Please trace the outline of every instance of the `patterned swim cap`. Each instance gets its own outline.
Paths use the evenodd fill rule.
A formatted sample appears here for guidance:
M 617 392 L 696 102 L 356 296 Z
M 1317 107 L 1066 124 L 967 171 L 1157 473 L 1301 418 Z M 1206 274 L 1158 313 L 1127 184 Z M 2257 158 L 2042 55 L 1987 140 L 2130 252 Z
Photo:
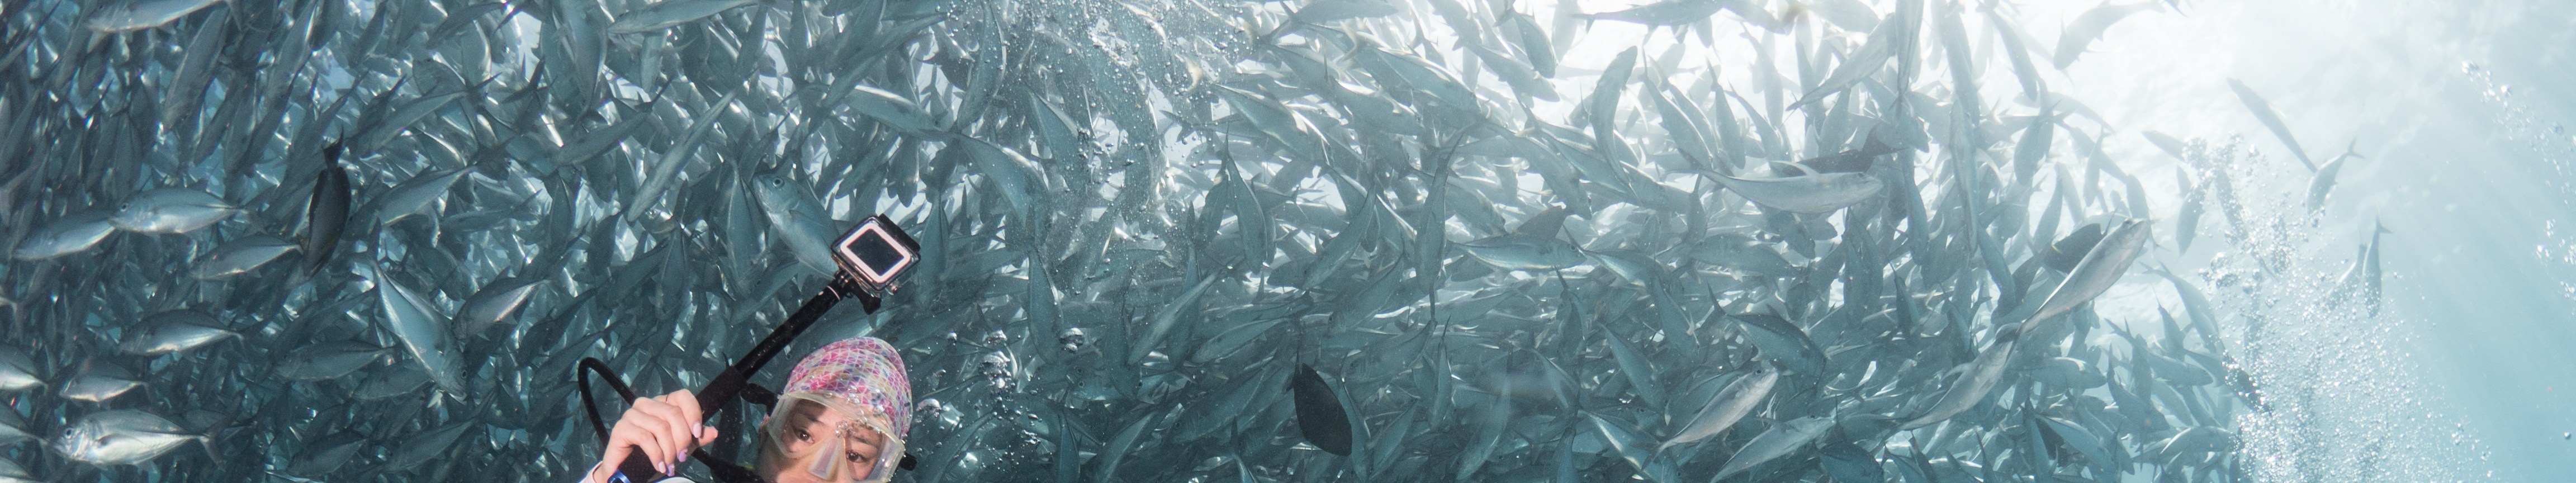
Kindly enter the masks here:
M 852 419 L 864 421 L 882 416 L 883 421 L 868 421 L 884 426 L 875 428 L 899 441 L 908 436 L 912 395 L 905 366 L 899 352 L 885 341 L 870 337 L 858 337 L 837 341 L 820 348 L 802 360 L 790 373 L 781 395 L 824 396 L 837 399 L 862 413 L 849 415 Z

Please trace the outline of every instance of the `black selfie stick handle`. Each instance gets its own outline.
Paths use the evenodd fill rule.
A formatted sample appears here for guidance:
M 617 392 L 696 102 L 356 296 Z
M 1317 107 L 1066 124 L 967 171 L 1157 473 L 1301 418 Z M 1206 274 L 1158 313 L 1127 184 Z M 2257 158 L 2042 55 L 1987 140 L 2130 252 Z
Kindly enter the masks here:
M 734 364 L 726 368 L 695 394 L 704 418 L 713 418 L 747 387 L 749 374 L 757 373 L 766 363 L 844 298 L 857 298 L 864 311 L 871 314 L 880 307 L 880 299 L 866 291 L 846 273 L 837 273 L 824 290 L 811 298 Z M 643 483 L 661 479 L 668 475 L 662 475 L 647 456 L 639 452 L 629 454 L 606 483 Z

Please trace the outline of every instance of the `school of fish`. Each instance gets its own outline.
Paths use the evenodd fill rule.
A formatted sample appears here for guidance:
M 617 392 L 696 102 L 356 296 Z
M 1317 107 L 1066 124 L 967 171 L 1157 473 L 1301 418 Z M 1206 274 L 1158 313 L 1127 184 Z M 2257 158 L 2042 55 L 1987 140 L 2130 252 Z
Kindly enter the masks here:
M 2270 410 L 2204 274 L 2164 272 L 2167 255 L 2200 243 L 2248 243 L 2250 218 L 2213 143 L 2109 124 L 2043 83 L 2124 19 L 2181 6 L 2153 0 L 2108 1 L 2072 21 L 2053 49 L 2011 23 L 2008 5 L 1947 0 L 1667 0 L 1608 12 L 1508 0 L 811 0 L 0 0 L 0 351 L 0 481 L 575 481 L 600 453 L 572 377 L 582 357 L 604 359 L 640 391 L 658 393 L 701 385 L 827 280 L 832 238 L 866 216 L 885 212 L 922 242 L 922 260 L 879 314 L 837 309 L 787 354 L 863 333 L 903 349 L 918 397 L 905 481 L 1575 481 L 2202 482 L 2250 480 L 2236 416 Z M 2151 144 L 2182 160 L 2183 213 L 2149 213 L 2145 187 L 2102 144 Z M 1671 49 L 1626 48 L 1600 65 L 1567 57 L 1576 39 L 1608 23 L 1644 24 Z M 2186 304 L 2154 313 L 2097 312 L 2091 302 L 2121 284 L 2170 286 Z M 2333 296 L 2376 313 L 2381 276 L 2374 233 Z M 2303 164 L 2308 158 L 2253 85 L 2228 84 Z M 2308 207 L 2327 197 L 2350 151 L 2315 167 Z M 728 428 L 712 454 L 749 462 L 755 432 Z M 742 428 L 766 412 L 744 404 L 714 424 Z M 1986 69 L 2008 70 L 2019 86 L 1980 86 Z

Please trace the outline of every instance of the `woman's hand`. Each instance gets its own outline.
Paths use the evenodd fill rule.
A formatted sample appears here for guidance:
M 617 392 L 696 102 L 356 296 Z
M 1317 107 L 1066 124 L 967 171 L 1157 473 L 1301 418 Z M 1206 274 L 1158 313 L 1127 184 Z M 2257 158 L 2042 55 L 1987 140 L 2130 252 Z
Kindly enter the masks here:
M 638 398 L 615 423 L 600 462 L 591 469 L 590 482 L 605 483 L 625 459 L 639 451 L 650 459 L 657 470 L 666 475 L 673 474 L 677 464 L 686 460 L 688 451 L 712 443 L 718 436 L 718 429 L 700 424 L 703 414 L 695 396 L 685 389 L 654 398 Z

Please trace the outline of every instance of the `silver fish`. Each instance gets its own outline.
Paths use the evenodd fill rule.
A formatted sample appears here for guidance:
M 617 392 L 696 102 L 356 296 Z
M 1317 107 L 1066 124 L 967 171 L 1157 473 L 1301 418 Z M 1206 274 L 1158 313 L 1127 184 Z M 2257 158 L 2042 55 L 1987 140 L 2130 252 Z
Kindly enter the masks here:
M 238 333 L 220 328 L 222 324 L 213 316 L 197 310 L 182 309 L 158 313 L 145 317 L 135 329 L 127 333 L 120 347 L 126 353 L 135 355 L 152 356 L 186 351 L 228 338 L 240 337 Z
M 419 368 L 409 364 L 394 364 L 371 371 L 367 377 L 360 382 L 352 397 L 361 401 L 373 401 L 410 393 L 432 382 L 434 376 Z
M 1873 197 L 1883 188 L 1883 183 L 1873 176 L 1864 173 L 1850 172 L 1817 173 L 1795 163 L 1782 163 L 1804 171 L 1801 175 L 1781 178 L 1751 179 L 1720 175 L 1715 177 L 1717 182 L 1747 199 L 1763 206 L 1800 213 L 1815 214 L 1832 212 Z
M 1945 394 L 1925 414 L 1902 425 L 1900 429 L 1913 429 L 1932 424 L 1956 415 L 1983 401 L 1986 394 L 1992 391 L 2002 379 L 2004 369 L 2009 365 L 2015 340 L 2006 336 L 1981 353 L 1977 359 L 1967 365 Z
M 2065 70 L 2084 52 L 2089 44 L 2097 39 L 2111 26 L 2127 16 L 2142 11 L 2161 8 L 2159 3 L 2154 1 L 2143 1 L 2125 4 L 2106 2 L 2079 15 L 2063 29 L 2055 52 L 2054 63 L 2059 70 Z
M 2317 166 L 2297 142 L 2288 127 L 2269 103 L 2251 88 L 2240 81 L 2230 78 L 2228 82 L 2231 89 L 2255 116 L 2263 124 L 2280 139 L 2297 160 L 2313 171 L 2318 170 Z M 2066 55 L 2061 52 L 2061 59 Z
M 381 326 L 398 338 L 408 353 L 425 368 L 430 378 L 443 389 L 457 391 L 462 389 L 457 360 L 446 330 L 442 330 L 446 317 L 432 312 L 433 306 L 407 288 L 382 275 L 381 268 L 370 267 L 362 274 L 378 285 L 379 300 L 384 310 L 385 318 L 380 320 Z
M 392 190 L 375 201 L 379 223 L 389 225 L 398 220 L 420 212 L 442 198 L 453 184 L 467 171 L 463 169 L 438 169 L 420 173 L 396 186 Z
M 1689 253 L 1695 259 L 1701 262 L 1736 271 L 1758 275 L 1775 276 L 1793 275 L 1798 267 L 1778 250 L 1773 249 L 1771 244 L 1740 236 L 1719 235 L 1711 237 L 1698 243 Z
M 473 295 L 467 298 L 453 320 L 458 337 L 471 337 L 479 334 L 514 315 L 527 304 L 535 290 L 546 279 L 532 278 L 513 278 L 496 280 L 487 284 Z
M 419 466 L 445 452 L 471 425 L 463 422 L 459 422 L 411 436 L 405 438 L 409 441 L 387 460 L 385 470 L 400 471 Z
M 307 444 L 305 448 L 295 456 L 285 469 L 285 473 L 289 475 L 313 478 L 319 478 L 333 473 L 355 456 L 367 441 L 361 437 L 348 434 L 342 434 L 324 438 Z
M 1177 298 L 1164 305 L 1151 320 L 1148 330 L 1132 349 L 1130 364 L 1141 363 L 1147 356 L 1176 325 L 1182 311 L 1195 306 L 1196 301 L 1217 278 L 1217 274 L 1209 274 Z
M 640 127 L 646 125 L 651 116 L 636 115 L 627 117 L 612 125 L 599 128 L 588 133 L 579 142 L 568 144 L 556 151 L 553 161 L 559 166 L 564 166 L 585 163 L 614 148 L 621 142 L 625 140 Z
M 375 151 L 383 147 L 392 139 L 407 131 L 412 131 L 413 124 L 435 113 L 447 104 L 465 96 L 472 88 L 468 87 L 442 93 L 421 95 L 389 113 L 363 122 L 368 127 L 357 135 L 355 148 L 363 152 Z M 431 144 L 435 145 L 441 142 L 437 137 L 422 136 Z M 384 94 L 391 95 L 399 90 L 386 90 Z
M 978 139 L 962 140 L 962 145 L 978 169 L 977 173 L 986 177 L 999 187 L 1016 211 L 1027 212 L 1037 206 L 1053 188 L 1044 168 L 1036 164 L 1016 150 Z
M 1524 270 L 1556 270 L 1581 264 L 1587 260 L 1573 243 L 1552 236 L 1519 234 L 1507 234 L 1459 243 L 1462 249 L 1479 259 L 1501 268 Z
M 1542 77 L 1535 68 L 1521 60 L 1471 42 L 1461 42 L 1462 46 L 1482 60 L 1485 66 L 1500 76 L 1519 94 L 1542 100 L 1555 101 L 1559 96 L 1552 84 Z
M 184 433 L 178 425 L 159 416 L 136 410 L 110 410 L 90 414 L 73 423 L 55 443 L 55 448 L 70 459 L 96 465 L 137 465 L 151 460 L 189 441 L 197 441 L 212 448 L 213 440 L 204 436 Z
M 29 233 L 12 252 L 12 257 L 19 260 L 42 260 L 89 250 L 115 231 L 116 226 L 110 219 L 114 212 L 106 211 L 86 211 L 69 214 Z
M 20 442 L 36 439 L 37 437 L 24 431 L 25 422 L 12 410 L 6 411 L 0 411 L 0 448 L 6 448 Z
M 1712 481 L 1723 481 L 1728 477 L 1748 471 L 1757 465 L 1790 454 L 1821 437 L 1835 425 L 1832 418 L 1820 416 L 1811 416 L 1792 420 L 1775 425 L 1769 430 L 1750 441 L 1730 459 Z
M 12 461 L 4 458 L 0 458 L 0 483 L 39 483 L 43 480 L 35 479 L 32 475 Z
M 1504 39 L 1513 44 L 1525 56 L 1529 57 L 1529 64 L 1540 77 L 1553 78 L 1556 72 L 1557 60 L 1556 53 L 1547 34 L 1529 14 L 1516 11 L 1502 12 L 1503 19 L 1496 28 L 1509 34 Z
M 1881 31 L 1871 32 L 1869 42 L 1850 54 L 1847 60 L 1840 64 L 1822 81 L 1790 105 L 1790 109 L 1820 101 L 1829 95 L 1843 91 L 1867 76 L 1882 70 L 1891 56 L 1895 53 L 1897 43 L 1911 40 L 1893 33 L 1900 32 L 1899 23 L 1887 23 L 1880 26 Z
M 299 248 L 296 244 L 272 235 L 254 235 L 235 239 L 217 247 L 199 260 L 192 268 L 191 275 L 198 280 L 211 280 L 242 274 L 258 268 L 286 253 Z
M 43 385 L 45 384 L 29 351 L 23 347 L 0 345 L 0 391 L 19 391 Z
M 168 88 L 177 95 L 173 98 L 165 99 L 160 119 L 163 125 L 177 125 L 182 118 L 193 120 L 207 95 L 206 88 L 213 73 L 214 59 L 223 51 L 222 42 L 229 37 L 231 22 L 224 19 L 211 19 L 200 26 L 182 51 L 187 55 L 180 64 Z
M 118 228 L 141 233 L 182 233 L 204 228 L 241 211 L 235 207 L 204 191 L 182 188 L 159 188 L 138 194 L 122 203 L 110 221 Z
M 2310 210 L 2322 210 L 2324 202 L 2336 181 L 2338 173 L 2347 160 L 2362 157 L 2355 152 L 2357 138 L 2352 145 L 2348 145 L 2347 151 L 2329 160 L 2313 174 L 2306 199 L 2306 207 Z
M 2116 461 L 2106 447 L 2105 441 L 2083 426 L 2055 416 L 2034 418 L 2044 423 L 2043 428 L 2047 430 L 2067 447 L 2086 456 L 2090 460 L 2100 463 L 2108 463 Z
M 2364 311 L 2365 316 L 2376 316 L 2379 312 L 2382 295 L 2383 276 L 2380 261 L 2380 236 L 2389 232 L 2375 220 L 2369 243 L 2359 247 L 2356 257 L 2349 267 L 2338 279 L 2338 286 L 2330 296 L 2340 301 L 2359 305 Z
M 1680 25 L 1694 23 L 1709 18 L 1726 6 L 1726 2 L 1719 0 L 1668 0 L 1611 12 L 1580 14 L 1583 18 L 1629 22 L 1651 25 Z
M 2054 386 L 2071 389 L 2088 389 L 2101 386 L 2108 381 L 2106 377 L 2090 368 L 2090 364 L 2083 360 L 2061 356 L 2043 360 L 2038 368 L 2027 373 L 2035 380 Z
M 670 0 L 652 4 L 629 11 L 621 15 L 605 29 L 609 34 L 628 34 L 655 31 L 704 18 L 735 8 L 756 3 L 754 0 Z
M 2151 369 L 2155 376 L 2173 384 L 2183 386 L 2198 386 L 2210 384 L 2216 380 L 2206 370 L 2193 364 L 2151 352 L 2137 355 L 2136 358 L 2146 363 Z
M 787 244 L 795 258 L 809 268 L 822 273 L 830 273 L 837 269 L 828 248 L 832 234 L 826 233 L 828 218 L 819 202 L 801 186 L 789 179 L 784 171 L 769 171 L 756 175 L 753 184 L 753 194 L 760 203 L 776 235 Z
M 133 0 L 103 7 L 83 24 L 92 30 L 104 33 L 113 33 L 153 28 L 166 24 L 214 4 L 220 0 Z
M 1745 336 L 1759 348 L 1763 358 L 1773 360 L 1785 365 L 1787 369 L 1811 376 L 1823 376 L 1828 362 L 1827 356 L 1816 343 L 1804 330 L 1794 323 L 1774 315 L 1759 313 L 1749 313 L 1727 316 L 1744 324 L 1747 329 Z
M 1381 17 L 1394 14 L 1399 11 L 1395 6 L 1372 0 L 1316 0 L 1297 9 L 1292 16 L 1302 21 L 1317 23 L 1356 18 L 1366 18 Z
M 1780 376 L 1780 370 L 1775 364 L 1760 364 L 1754 373 L 1745 375 L 1731 382 L 1693 416 L 1686 427 L 1656 448 L 1660 452 L 1674 446 L 1694 442 L 1721 434 L 1758 406 L 1775 386 Z
M 102 402 L 122 395 L 142 386 L 142 382 L 136 380 L 132 374 L 120 367 L 108 364 L 90 364 L 86 369 L 61 386 L 60 395 L 67 399 L 90 402 Z
M 843 100 L 854 111 L 892 127 L 910 132 L 927 133 L 940 129 L 936 121 L 915 102 L 908 98 L 874 86 L 861 84 L 854 86 L 853 94 Z
M 653 162 L 651 171 L 641 186 L 629 200 L 622 206 L 620 214 L 632 222 L 647 213 L 649 208 L 657 204 L 662 192 L 668 190 L 676 182 L 680 167 L 693 158 L 703 139 L 711 133 L 717 119 L 721 118 L 733 105 L 743 91 L 738 89 L 711 105 L 693 121 L 691 126 L 672 147 L 664 152 Z
M 2058 325 L 2053 320 L 2106 291 L 2126 273 L 2129 267 L 2144 250 L 2144 246 L 2152 236 L 2151 225 L 2144 220 L 2130 219 L 2114 229 L 2095 245 L 2071 271 L 2065 279 L 2026 320 L 2020 333 L 2054 333 L 2040 330 L 2038 324 Z
M 391 349 L 354 341 L 335 341 L 320 343 L 298 349 L 282 360 L 277 369 L 278 375 L 292 381 L 312 381 L 338 378 L 353 372 L 375 361 Z

